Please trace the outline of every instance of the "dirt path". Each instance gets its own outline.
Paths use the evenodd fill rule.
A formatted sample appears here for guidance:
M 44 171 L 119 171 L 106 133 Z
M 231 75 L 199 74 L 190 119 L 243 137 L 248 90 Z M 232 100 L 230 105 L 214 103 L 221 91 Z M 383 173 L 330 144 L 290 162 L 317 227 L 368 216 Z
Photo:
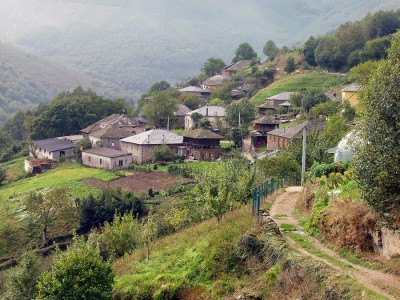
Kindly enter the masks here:
M 316 260 L 323 262 L 333 268 L 355 279 L 371 290 L 390 299 L 400 299 L 398 295 L 393 295 L 390 291 L 395 291 L 400 294 L 400 278 L 396 276 L 367 268 L 366 267 L 354 264 L 341 257 L 335 252 L 325 246 L 315 239 L 311 237 L 308 238 L 313 244 L 317 248 L 322 252 L 339 261 L 347 265 L 347 268 L 337 265 L 332 262 L 318 256 L 307 251 L 290 238 L 286 237 L 289 244 L 298 251 Z M 270 213 L 271 217 L 275 220 L 278 225 L 285 224 L 290 224 L 297 227 L 300 233 L 302 229 L 299 225 L 297 220 L 292 216 L 295 208 L 296 202 L 302 189 L 301 187 L 288 187 L 283 194 L 277 197 L 271 208 Z

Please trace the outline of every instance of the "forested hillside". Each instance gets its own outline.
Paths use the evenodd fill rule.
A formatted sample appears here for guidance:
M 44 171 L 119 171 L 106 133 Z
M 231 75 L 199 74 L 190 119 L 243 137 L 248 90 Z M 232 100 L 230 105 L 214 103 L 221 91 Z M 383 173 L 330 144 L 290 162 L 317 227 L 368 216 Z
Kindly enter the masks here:
M 391 0 L 381 1 L 376 0 L 360 1 L 333 1 L 326 0 L 317 2 L 308 0 L 284 1 L 226 1 L 197 0 L 188 2 L 179 0 L 167 1 L 157 0 L 149 2 L 142 1 L 108 0 L 99 1 L 89 0 L 66 0 L 60 1 L 36 0 L 21 4 L 23 1 L 6 0 L 0 3 L 0 38 L 12 42 L 76 68 L 104 81 L 111 85 L 100 92 L 107 97 L 122 96 L 136 99 L 155 81 L 166 80 L 173 84 L 195 74 L 205 60 L 211 56 L 221 57 L 229 63 L 238 44 L 245 41 L 249 42 L 261 58 L 262 47 L 267 40 L 274 40 L 279 47 L 285 45 L 289 47 L 302 42 L 311 35 L 319 35 L 336 28 L 343 23 L 360 19 L 368 13 L 383 9 L 400 9 L 400 2 Z M 101 85 L 95 82 L 95 89 L 98 93 Z

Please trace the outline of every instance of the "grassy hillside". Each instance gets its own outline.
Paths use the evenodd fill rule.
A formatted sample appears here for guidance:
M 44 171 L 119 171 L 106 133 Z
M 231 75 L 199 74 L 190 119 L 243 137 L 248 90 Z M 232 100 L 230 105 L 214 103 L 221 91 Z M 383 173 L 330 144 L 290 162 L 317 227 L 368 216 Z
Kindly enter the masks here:
M 325 90 L 331 87 L 339 86 L 344 84 L 344 79 L 332 74 L 322 73 L 312 73 L 308 74 L 300 74 L 283 77 L 283 78 L 273 83 L 267 87 L 258 91 L 250 100 L 250 102 L 256 105 L 260 105 L 265 102 L 265 98 L 278 94 L 282 92 L 291 91 L 299 91 L 303 89 L 308 89 Z

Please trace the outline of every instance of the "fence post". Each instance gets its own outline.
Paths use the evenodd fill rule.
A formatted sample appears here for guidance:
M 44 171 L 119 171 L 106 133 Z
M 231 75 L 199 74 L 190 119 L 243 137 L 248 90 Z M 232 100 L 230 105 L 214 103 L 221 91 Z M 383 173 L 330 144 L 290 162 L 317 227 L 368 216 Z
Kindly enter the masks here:
M 274 177 L 271 178 L 271 184 L 270 182 L 271 186 L 271 192 L 272 194 L 275 190 L 274 184 L 275 186 L 274 180 L 275 182 Z
M 257 194 L 257 209 L 256 207 L 257 211 L 257 224 L 260 224 L 260 189 Z
M 257 187 L 254 187 L 252 195 L 252 215 L 255 215 L 255 207 L 257 199 Z
M 268 179 L 267 181 L 266 179 L 265 183 L 266 193 L 266 197 L 268 197 L 269 191 Z

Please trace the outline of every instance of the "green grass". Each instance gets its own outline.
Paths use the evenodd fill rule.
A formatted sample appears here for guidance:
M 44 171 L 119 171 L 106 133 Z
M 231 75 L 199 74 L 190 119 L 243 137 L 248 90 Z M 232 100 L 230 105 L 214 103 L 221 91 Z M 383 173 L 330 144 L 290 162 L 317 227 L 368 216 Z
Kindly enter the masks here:
M 222 255 L 220 260 L 229 260 L 229 253 L 236 243 L 239 237 L 252 227 L 253 223 L 248 207 L 244 207 L 239 210 L 228 213 L 218 226 L 214 218 L 188 228 L 180 232 L 157 241 L 150 255 L 150 259 L 146 261 L 144 248 L 137 250 L 131 255 L 118 260 L 113 264 L 117 274 L 113 292 L 119 296 L 134 295 L 139 299 L 138 294 L 143 295 L 149 289 L 147 297 L 151 296 L 161 286 L 168 287 L 172 289 L 180 287 L 203 287 L 208 293 L 212 291 L 214 282 L 212 274 L 223 271 L 216 267 L 215 255 Z M 223 262 L 219 262 L 223 268 Z
M 280 230 L 284 232 L 288 232 L 295 231 L 296 229 L 296 227 L 295 226 L 291 224 L 286 224 L 284 223 L 280 225 Z
M 15 159 L 6 162 L 0 163 L 0 168 L 2 168 L 6 169 L 7 175 L 7 182 L 11 182 L 17 180 L 19 176 L 21 176 L 25 173 L 24 168 L 24 162 L 26 158 L 27 157 L 23 157 Z
M 262 153 L 267 151 L 267 146 L 261 146 L 256 148 L 257 153 Z
M 230 148 L 235 144 L 231 141 L 222 141 L 221 140 L 220 145 L 222 149 L 228 149 Z
M 212 169 L 219 162 L 207 161 L 197 161 L 193 162 L 177 163 L 173 163 L 171 164 L 181 167 L 193 168 L 191 169 L 202 171 Z M 163 166 L 158 166 L 158 167 L 157 171 L 166 172 L 167 172 L 169 164 L 167 164 Z
M 311 73 L 309 74 L 300 74 L 291 76 L 287 76 L 273 83 L 267 87 L 258 91 L 250 100 L 250 102 L 256 105 L 260 105 L 264 103 L 266 98 L 282 92 L 289 91 L 299 91 L 303 89 L 312 89 L 323 90 L 333 86 L 339 85 L 343 84 L 343 79 L 335 75 L 322 73 Z
M 26 193 L 30 191 L 44 188 L 67 187 L 72 197 L 80 197 L 90 195 L 88 194 L 99 192 L 96 188 L 81 183 L 80 180 L 87 178 L 93 178 L 105 181 L 109 181 L 118 178 L 112 172 L 107 170 L 83 167 L 82 165 L 70 163 L 65 163 L 54 169 L 38 175 L 1 186 L 0 189 L 0 207 L 4 206 L 7 202 L 7 199 Z M 0 213 L 0 216 L 4 216 L 7 212 L 2 209 Z

